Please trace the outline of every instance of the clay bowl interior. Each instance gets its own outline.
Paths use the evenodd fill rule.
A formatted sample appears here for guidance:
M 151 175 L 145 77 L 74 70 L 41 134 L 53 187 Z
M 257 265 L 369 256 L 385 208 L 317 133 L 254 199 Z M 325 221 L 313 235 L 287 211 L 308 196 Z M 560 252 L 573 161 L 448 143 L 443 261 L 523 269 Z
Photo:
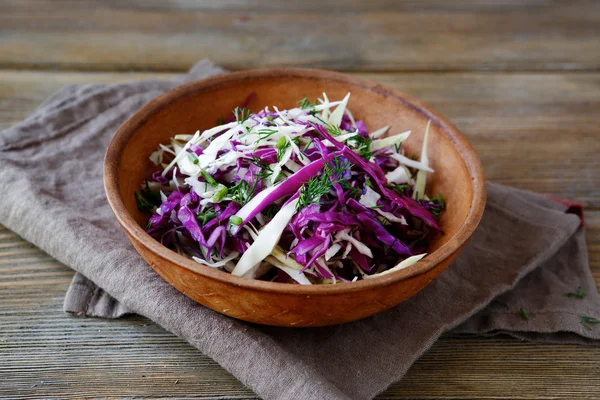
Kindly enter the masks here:
M 352 321 L 372 315 L 394 306 L 414 295 L 446 268 L 475 229 L 483 211 L 485 201 L 484 180 L 479 161 L 467 141 L 449 121 L 403 93 L 346 75 L 327 71 L 296 69 L 266 69 L 228 74 L 188 84 L 162 95 L 144 107 L 120 128 L 110 144 L 105 161 L 105 186 L 109 202 L 120 224 L 139 253 L 163 278 L 184 294 L 204 305 L 229 316 L 257 323 L 284 326 L 322 326 Z M 313 101 L 325 91 L 331 100 L 341 99 L 351 91 L 349 106 L 355 118 L 363 120 L 370 132 L 388 124 L 392 135 L 409 129 L 414 132 L 404 144 L 408 154 L 419 155 L 427 121 L 432 119 L 429 143 L 429 163 L 436 172 L 428 175 L 427 194 L 443 193 L 447 206 L 440 221 L 444 233 L 432 238 L 428 256 L 409 268 L 374 279 L 342 284 L 306 286 L 258 281 L 234 276 L 199 264 L 164 247 L 144 232 L 148 216 L 138 211 L 133 193 L 157 168 L 147 159 L 160 143 L 166 143 L 175 134 L 192 133 L 215 126 L 218 117 L 226 117 L 252 92 L 256 92 L 248 107 L 253 111 L 275 105 L 281 109 L 294 107 L 299 99 L 306 97 Z

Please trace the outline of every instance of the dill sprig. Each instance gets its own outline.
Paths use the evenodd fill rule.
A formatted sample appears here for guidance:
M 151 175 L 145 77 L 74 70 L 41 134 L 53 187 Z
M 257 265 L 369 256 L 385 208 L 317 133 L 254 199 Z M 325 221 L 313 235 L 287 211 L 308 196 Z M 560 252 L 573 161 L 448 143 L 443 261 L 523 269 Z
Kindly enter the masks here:
M 267 139 L 279 131 L 276 129 L 259 129 L 257 133 L 259 137 L 256 142 L 257 143 L 258 143 L 263 140 Z
M 277 152 L 277 159 L 280 163 L 286 151 L 290 146 L 291 148 L 291 144 L 284 135 L 278 141 L 276 146 Z
M 343 186 L 349 181 L 344 176 L 344 172 L 351 168 L 350 164 L 343 161 L 335 156 L 331 163 L 325 165 L 321 174 L 312 178 L 305 184 L 301 187 L 297 209 L 298 211 L 311 204 L 318 204 L 322 196 L 326 195 L 331 191 L 334 184 L 339 183 Z
M 204 225 L 208 222 L 215 218 L 217 214 L 213 208 L 209 208 L 203 212 L 199 212 L 196 214 L 196 218 L 198 222 L 202 225 Z
M 302 109 L 305 109 L 314 107 L 317 104 L 311 103 L 306 97 L 301 100 L 297 102 L 298 106 Z
M 520 312 L 522 319 L 525 319 L 523 320 L 527 321 L 529 320 L 529 316 L 527 312 L 522 308 L 520 308 L 519 312 Z
M 310 140 L 305 146 L 302 151 L 302 152 L 306 152 L 308 149 L 313 143 L 313 139 L 311 138 Z
M 152 210 L 154 206 L 154 205 L 147 200 L 140 192 L 136 191 L 135 190 L 134 194 L 136 198 L 137 206 L 138 210 L 142 212 L 147 212 Z
M 276 215 L 280 208 L 280 206 L 274 203 L 272 203 L 264 209 L 263 209 L 262 213 L 267 219 L 271 219 Z
M 305 184 L 301 188 L 297 207 L 297 211 L 301 210 L 311 204 L 318 204 L 322 196 L 323 196 L 329 193 L 332 187 L 333 183 L 331 179 L 331 175 L 325 169 L 321 175 L 312 178 Z
M 250 111 L 248 109 L 244 108 L 236 107 L 233 112 L 234 115 L 238 124 L 242 124 L 248 119 L 250 115 Z
M 356 152 L 361 157 L 368 161 L 372 158 L 372 153 L 370 147 L 373 140 L 371 137 L 367 137 L 360 135 L 356 135 L 346 140 L 345 144 Z
M 260 169 L 260 171 L 256 173 L 252 184 L 249 184 L 246 180 L 242 179 L 233 186 L 229 188 L 227 193 L 232 200 L 243 206 L 255 195 L 257 185 L 261 180 L 269 178 L 274 173 L 270 165 L 254 155 L 249 161 Z
M 348 190 L 348 196 L 351 198 L 358 198 L 362 195 L 362 191 L 360 188 L 356 187 L 343 187 L 346 185 L 342 185 L 343 188 Z
M 404 184 L 388 184 L 388 186 L 401 195 L 405 195 L 407 196 L 409 195 L 408 191 L 410 190 L 410 184 L 406 183 L 402 183 Z
M 445 201 L 443 197 L 439 192 L 437 195 L 430 200 L 430 204 L 432 204 L 432 206 L 430 209 L 431 214 L 432 214 L 437 218 L 439 218 L 446 205 Z
M 200 173 L 201 175 L 207 183 L 213 186 L 217 186 L 218 184 L 218 183 L 209 173 L 204 170 L 201 170 Z
M 334 137 L 342 135 L 342 132 L 340 127 L 332 124 L 325 124 L 325 126 L 324 126 L 327 132 Z
M 228 193 L 232 200 L 233 201 L 243 206 L 253 197 L 256 187 L 256 182 L 251 186 L 247 181 L 242 179 L 235 185 L 229 188 Z
M 136 198 L 137 207 L 139 211 L 146 212 L 150 211 L 156 206 L 160 206 L 161 202 L 162 203 L 159 192 L 152 191 L 149 187 L 148 179 L 145 182 L 145 187 L 139 191 L 135 191 L 134 194 Z
M 593 326 L 596 325 L 600 324 L 600 320 L 596 318 L 589 316 L 581 316 L 581 320 L 584 327 L 588 330 L 592 330 Z
M 260 179 L 266 179 L 272 175 L 274 171 L 272 169 L 270 165 L 258 157 L 254 156 L 252 156 L 252 157 L 249 161 L 260 169 L 260 171 L 255 175 Z
M 576 292 L 569 292 L 564 294 L 565 296 L 570 297 L 575 297 L 579 299 L 581 299 L 585 298 L 586 294 L 584 290 L 580 287 L 579 287 Z

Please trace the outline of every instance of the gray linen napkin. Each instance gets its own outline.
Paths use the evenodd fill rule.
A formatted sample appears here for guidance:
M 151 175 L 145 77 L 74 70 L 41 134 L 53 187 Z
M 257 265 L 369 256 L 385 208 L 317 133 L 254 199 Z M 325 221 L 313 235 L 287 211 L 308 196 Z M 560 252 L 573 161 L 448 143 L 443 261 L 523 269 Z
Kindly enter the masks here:
M 225 72 L 204 60 L 178 81 L 154 80 L 112 85 L 80 85 L 66 87 L 42 104 L 28 119 L 0 133 L 0 184 L 4 189 L 0 195 L 0 222 L 78 272 L 65 298 L 65 311 L 79 315 L 115 318 L 129 312 L 144 315 L 182 338 L 212 358 L 265 399 L 369 399 L 403 376 L 411 365 L 445 332 L 492 335 L 501 333 L 535 341 L 592 344 L 600 338 L 600 326 L 583 322 L 582 316 L 600 317 L 600 300 L 589 269 L 584 232 L 576 215 L 566 213 L 567 206 L 536 194 L 489 183 L 488 201 L 482 222 L 463 252 L 444 273 L 416 296 L 389 311 L 358 322 L 325 328 L 295 329 L 258 326 L 228 318 L 195 303 L 167 284 L 140 258 L 121 231 L 106 202 L 102 182 L 102 162 L 107 145 L 118 126 L 149 100 L 183 82 Z M 586 293 L 585 298 L 568 297 L 563 294 L 576 291 L 580 286 Z M 528 321 L 521 315 L 520 308 L 528 312 Z

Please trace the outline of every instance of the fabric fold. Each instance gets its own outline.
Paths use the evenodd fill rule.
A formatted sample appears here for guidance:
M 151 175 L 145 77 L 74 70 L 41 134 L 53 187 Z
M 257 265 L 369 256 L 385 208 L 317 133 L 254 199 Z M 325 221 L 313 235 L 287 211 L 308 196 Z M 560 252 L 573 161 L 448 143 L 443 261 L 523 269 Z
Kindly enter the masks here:
M 102 181 L 102 163 L 107 146 L 116 129 L 144 104 L 180 84 L 226 71 L 204 60 L 192 68 L 189 73 L 172 80 L 153 80 L 111 85 L 71 85 L 49 98 L 25 121 L 0 133 L 0 183 L 5 189 L 0 195 L 0 222 L 77 272 L 65 298 L 64 310 L 78 316 L 116 318 L 129 313 L 144 315 L 185 340 L 216 361 L 265 399 L 369 399 L 403 376 L 410 367 L 443 333 L 488 335 L 505 334 L 532 341 L 560 343 L 598 344 L 600 325 L 588 326 L 582 322 L 583 315 L 600 319 L 600 301 L 588 263 L 584 231 L 574 209 L 544 196 L 495 184 L 488 184 L 488 201 L 481 224 L 456 260 L 434 281 L 414 297 L 392 309 L 361 321 L 325 328 L 296 329 L 259 326 L 231 319 L 193 302 L 160 278 L 138 255 L 120 229 L 106 201 Z M 564 295 L 581 287 L 585 293 L 585 298 Z M 523 318 L 520 309 L 526 311 L 528 319 Z

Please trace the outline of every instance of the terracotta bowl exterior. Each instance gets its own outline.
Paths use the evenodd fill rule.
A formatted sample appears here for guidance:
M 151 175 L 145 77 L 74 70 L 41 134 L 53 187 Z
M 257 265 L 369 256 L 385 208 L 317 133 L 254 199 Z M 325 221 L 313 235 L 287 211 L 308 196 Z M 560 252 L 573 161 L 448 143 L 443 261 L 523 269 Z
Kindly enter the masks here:
M 457 255 L 480 221 L 485 205 L 484 177 L 478 158 L 464 136 L 446 119 L 421 103 L 398 91 L 340 73 L 305 69 L 264 69 L 226 74 L 188 84 L 163 94 L 142 108 L 118 130 L 109 146 L 104 165 L 104 183 L 110 206 L 134 247 L 155 271 L 185 295 L 210 308 L 231 317 L 261 324 L 296 327 L 333 325 L 367 317 L 392 307 L 411 297 L 439 275 Z M 404 145 L 409 154 L 419 155 L 427 121 L 432 120 L 429 143 L 429 163 L 436 172 L 428 175 L 427 192 L 432 195 L 442 193 L 448 205 L 440 221 L 444 233 L 433 237 L 428 256 L 409 268 L 374 279 L 342 284 L 309 286 L 258 281 L 239 277 L 201 265 L 164 247 L 145 233 L 144 228 L 148 217 L 137 210 L 134 193 L 156 168 L 147 158 L 156 148 L 176 134 L 191 133 L 214 126 L 218 117 L 228 116 L 252 92 L 256 93 L 249 105 L 252 112 L 273 104 L 281 109 L 294 107 L 299 99 L 306 97 L 313 100 L 326 92 L 330 99 L 341 99 L 347 92 L 351 92 L 349 107 L 356 118 L 363 120 L 370 131 L 386 125 L 391 125 L 390 133 L 395 134 L 410 129 L 413 133 Z

